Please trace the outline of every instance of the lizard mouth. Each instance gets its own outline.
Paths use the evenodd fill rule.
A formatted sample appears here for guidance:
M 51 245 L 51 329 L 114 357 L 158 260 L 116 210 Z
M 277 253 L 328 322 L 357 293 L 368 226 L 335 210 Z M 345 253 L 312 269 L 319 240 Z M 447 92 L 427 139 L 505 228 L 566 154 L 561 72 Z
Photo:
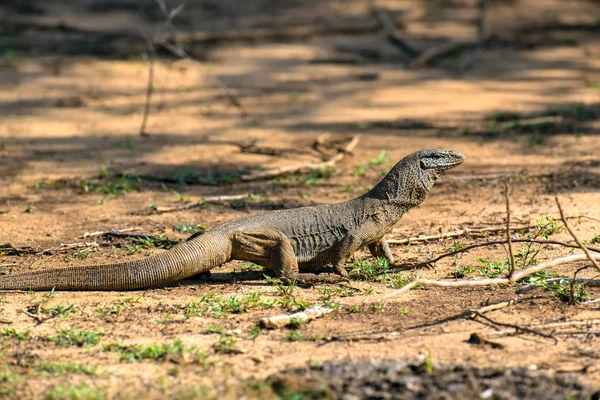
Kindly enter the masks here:
M 432 154 L 428 154 L 420 159 L 420 167 L 424 170 L 435 170 L 439 172 L 445 171 L 453 168 L 461 164 L 464 160 L 464 156 L 460 152 L 454 151 L 439 151 Z

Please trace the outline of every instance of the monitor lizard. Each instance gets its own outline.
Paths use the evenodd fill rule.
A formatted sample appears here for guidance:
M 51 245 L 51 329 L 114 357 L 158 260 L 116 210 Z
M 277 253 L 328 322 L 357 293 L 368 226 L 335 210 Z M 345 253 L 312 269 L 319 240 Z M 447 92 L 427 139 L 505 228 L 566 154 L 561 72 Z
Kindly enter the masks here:
M 392 265 L 394 258 L 384 237 L 407 211 L 422 202 L 442 172 L 463 163 L 464 156 L 456 151 L 434 149 L 415 152 L 400 160 L 375 187 L 361 196 L 344 202 L 259 213 L 226 222 L 202 233 L 197 233 L 169 250 L 141 259 L 108 264 L 70 267 L 0 276 L 0 290 L 88 290 L 107 291 L 140 289 L 167 284 L 210 270 L 232 260 L 249 261 L 274 270 L 276 276 L 288 281 L 295 280 L 308 283 L 319 282 L 333 282 L 348 278 L 348 274 L 344 267 L 345 262 L 359 249 L 366 248 L 376 257 L 385 257 Z M 335 274 L 315 274 L 315 268 L 332 264 Z

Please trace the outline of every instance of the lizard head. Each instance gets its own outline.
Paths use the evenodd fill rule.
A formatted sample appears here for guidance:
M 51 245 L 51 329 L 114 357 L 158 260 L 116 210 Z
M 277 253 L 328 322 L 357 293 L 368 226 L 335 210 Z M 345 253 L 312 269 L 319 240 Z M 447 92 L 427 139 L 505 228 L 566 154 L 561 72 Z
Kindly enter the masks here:
M 424 150 L 413 154 L 419 161 L 420 174 L 422 182 L 428 184 L 431 180 L 430 188 L 443 172 L 459 165 L 464 161 L 464 156 L 458 151 L 435 149 L 431 150 Z
M 396 202 L 406 210 L 419 204 L 423 201 L 439 176 L 445 171 L 461 164 L 464 160 L 464 156 L 459 151 L 436 149 L 419 151 L 409 155 L 398 162 L 382 180 L 365 196 Z

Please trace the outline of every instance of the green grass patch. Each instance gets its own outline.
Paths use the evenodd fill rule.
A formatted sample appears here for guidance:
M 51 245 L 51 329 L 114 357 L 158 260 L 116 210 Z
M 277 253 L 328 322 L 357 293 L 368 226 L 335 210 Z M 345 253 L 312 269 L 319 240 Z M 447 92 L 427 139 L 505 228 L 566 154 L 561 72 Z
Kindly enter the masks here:
M 31 334 L 29 330 L 25 331 L 17 331 L 16 329 L 7 327 L 0 331 L 0 337 L 4 337 L 13 338 L 20 341 L 23 340 L 30 340 L 31 338 Z
M 55 336 L 48 337 L 48 340 L 55 343 L 56 345 L 65 347 L 70 346 L 75 346 L 79 347 L 88 346 L 93 346 L 99 343 L 100 340 L 103 333 L 102 331 L 95 331 L 97 332 L 83 330 L 79 331 L 72 329 L 60 329 Z
M 56 385 L 45 394 L 45 400 L 100 400 L 108 398 L 105 392 L 105 390 L 97 387 L 89 386 L 84 383 L 68 386 Z
M 98 365 L 87 365 L 70 362 L 65 363 L 59 362 L 52 362 L 44 361 L 33 366 L 36 372 L 42 375 L 48 375 L 55 376 L 69 374 L 83 374 L 91 376 L 97 376 Z

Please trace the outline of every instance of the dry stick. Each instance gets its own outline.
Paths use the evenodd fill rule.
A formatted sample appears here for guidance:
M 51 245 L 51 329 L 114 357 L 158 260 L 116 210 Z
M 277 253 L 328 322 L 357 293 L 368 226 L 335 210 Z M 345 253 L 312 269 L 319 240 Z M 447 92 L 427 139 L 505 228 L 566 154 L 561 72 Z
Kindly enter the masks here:
M 386 11 L 381 10 L 377 11 L 376 9 L 375 14 L 378 20 L 384 29 L 388 40 L 390 43 L 397 47 L 409 57 L 413 58 L 419 55 L 421 52 L 414 47 L 404 38 L 397 32 L 391 19 L 389 15 Z
M 207 203 L 221 203 L 227 201 L 248 199 L 248 193 L 243 194 L 232 195 L 210 196 L 201 198 L 199 201 L 194 202 L 190 202 L 175 206 L 169 207 L 163 207 L 161 206 L 153 207 L 152 212 L 155 213 L 163 213 L 177 211 L 186 210 L 194 208 L 199 207 Z
M 515 272 L 511 278 L 500 278 L 477 280 L 470 280 L 444 281 L 425 279 L 416 279 L 404 286 L 385 295 L 382 299 L 386 300 L 399 295 L 410 290 L 418 285 L 423 285 L 443 287 L 474 287 L 500 285 L 508 285 L 518 281 L 540 271 L 559 265 L 572 262 L 585 260 L 589 258 L 584 254 L 575 254 L 561 257 L 546 261 L 536 265 Z M 600 255 L 591 254 L 590 256 L 600 261 Z
M 538 329 L 560 328 L 576 326 L 589 326 L 596 325 L 600 324 L 600 319 L 592 319 L 590 320 L 581 320 L 561 322 L 542 324 L 533 325 L 532 327 Z
M 509 300 L 496 303 L 481 307 L 473 311 L 475 311 L 481 313 L 485 313 L 497 310 L 508 307 L 515 304 L 519 302 L 521 297 L 518 293 L 515 298 Z
M 140 129 L 140 135 L 146 137 L 150 135 L 146 131 L 147 121 L 149 117 L 151 106 L 151 100 L 154 89 L 154 67 L 156 55 L 155 39 L 151 38 L 146 38 L 147 51 L 145 53 L 145 58 L 148 64 L 148 79 L 143 117 Z M 157 38 L 161 36 L 164 30 L 170 26 L 173 19 L 183 10 L 184 6 L 183 4 L 169 11 L 163 1 L 164 0 L 156 0 L 162 12 L 166 19 L 164 24 L 161 27 L 156 34 Z
M 507 244 L 507 240 L 499 240 L 495 241 L 492 241 L 470 245 L 460 249 L 442 254 L 436 257 L 416 264 L 400 265 L 391 266 L 390 269 L 412 269 L 430 265 L 444 258 L 468 251 L 476 248 L 494 245 Z M 578 245 L 554 240 L 528 239 L 513 239 L 512 243 L 529 243 L 552 244 L 558 245 L 571 248 L 580 248 Z M 585 247 L 589 250 L 600 253 L 600 248 L 590 247 Z M 388 241 L 388 243 L 393 244 L 393 241 Z
M 563 210 L 558 198 L 559 197 L 555 197 L 555 200 L 560 213 L 561 218 L 566 228 L 579 246 L 584 252 L 588 257 L 590 261 L 597 270 L 600 271 L 600 266 L 597 262 L 591 255 L 588 248 L 585 246 L 583 244 L 570 227 L 567 221 L 567 218 L 565 218 Z
M 507 278 L 511 278 L 515 270 L 515 263 L 513 250 L 510 230 L 511 216 L 510 210 L 509 191 L 509 187 L 508 183 L 504 182 L 503 183 L 505 190 L 506 211 L 507 215 L 506 224 L 506 232 L 508 248 L 510 264 L 510 269 Z M 481 0 L 482 3 L 485 0 Z
M 409 64 L 409 68 L 417 68 L 425 66 L 431 62 L 434 58 L 443 56 L 449 53 L 452 53 L 459 49 L 476 45 L 476 42 L 472 41 L 452 41 L 441 45 L 432 47 L 424 51 Z
M 27 315 L 36 320 L 38 324 L 40 324 L 51 319 L 56 317 L 61 314 L 52 314 L 46 316 L 40 313 L 41 304 L 38 304 L 36 308 L 36 312 L 35 314 L 31 313 L 26 310 L 22 310 L 23 313 Z M 72 309 L 77 305 L 73 304 L 64 309 L 61 315 Z
M 477 317 L 481 318 L 490 323 L 494 325 L 511 328 L 515 329 L 517 332 L 521 331 L 539 336 L 544 338 L 553 339 L 557 344 L 557 339 L 552 335 L 546 334 L 537 330 L 522 326 L 508 323 L 499 322 L 492 319 L 486 316 L 480 312 L 475 310 L 476 311 L 470 311 L 470 317 L 473 321 Z
M 488 227 L 472 228 L 467 227 L 463 229 L 459 229 L 455 231 L 446 232 L 434 235 L 425 235 L 412 237 L 401 239 L 390 239 L 386 241 L 391 245 L 396 245 L 420 242 L 441 239 L 459 237 L 467 235 L 481 235 L 485 233 L 491 233 L 505 231 L 506 228 L 502 226 L 486 226 Z M 538 228 L 538 225 L 524 225 L 511 228 L 511 232 L 519 231 L 523 231 Z M 584 215 L 568 217 L 566 219 L 579 219 L 584 218 L 599 222 L 600 220 Z M 512 241 L 515 242 L 514 238 Z
M 351 152 L 357 144 L 360 136 L 356 134 L 343 150 L 338 152 L 337 154 L 326 161 L 318 163 L 310 162 L 261 171 L 257 171 L 243 175 L 239 178 L 243 181 L 252 181 L 279 176 L 308 169 L 318 169 L 326 167 L 332 167 L 337 163 L 343 159 L 346 153 L 351 153 Z
M 151 99 L 153 92 L 154 71 L 155 49 L 154 44 L 149 40 L 147 40 L 147 46 L 148 48 L 145 54 L 145 57 L 148 64 L 148 79 L 146 95 L 143 117 L 140 129 L 140 135 L 144 137 L 149 136 L 146 130 L 147 121 L 149 116 L 151 105 Z
M 331 308 L 317 305 L 302 312 L 291 314 L 287 314 L 270 317 L 264 317 L 259 320 L 260 324 L 263 328 L 274 329 L 282 328 L 283 327 L 294 324 L 300 324 L 305 323 L 320 317 L 333 311 Z
M 82 237 L 84 238 L 91 237 L 102 236 L 112 232 L 118 232 L 122 233 L 129 232 L 139 229 L 138 227 L 131 227 L 129 228 L 125 228 L 117 230 L 113 229 L 109 231 L 103 231 L 85 232 Z
M 471 53 L 461 68 L 463 72 L 467 71 L 473 67 L 483 52 L 484 43 L 486 34 L 485 29 L 486 22 L 486 18 L 487 0 L 479 0 L 478 9 L 478 17 L 477 22 L 478 36 L 477 43 L 474 50 Z
M 466 235 L 473 235 L 505 231 L 506 227 L 494 227 L 472 228 L 459 229 L 455 231 L 445 232 L 440 234 L 432 235 L 419 236 L 402 239 L 393 239 L 387 240 L 388 244 L 392 244 L 397 245 L 441 239 L 458 237 Z M 513 227 L 511 231 L 519 231 L 532 229 L 537 227 L 534 225 L 522 225 L 524 226 Z

